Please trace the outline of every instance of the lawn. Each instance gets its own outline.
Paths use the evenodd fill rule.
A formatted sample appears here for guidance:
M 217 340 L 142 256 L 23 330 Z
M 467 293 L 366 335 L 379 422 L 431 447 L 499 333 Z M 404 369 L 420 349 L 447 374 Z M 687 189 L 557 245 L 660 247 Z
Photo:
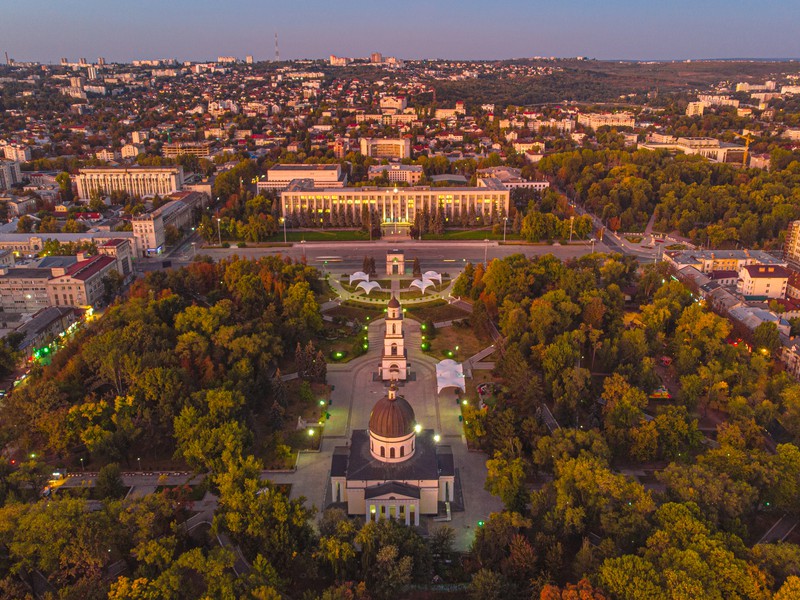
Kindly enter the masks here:
M 293 231 L 287 231 L 286 238 L 287 242 L 316 241 L 366 241 L 370 239 L 369 233 L 354 229 L 352 230 L 315 230 Z M 272 242 L 283 242 L 284 238 L 282 230 L 266 240 Z
M 439 359 L 452 358 L 460 363 L 493 343 L 489 337 L 483 338 L 478 336 L 473 328 L 466 326 L 459 326 L 456 325 L 437 329 L 435 337 L 431 342 L 430 354 Z
M 317 345 L 322 351 L 325 356 L 326 360 L 330 363 L 334 362 L 345 363 L 361 355 L 355 352 L 356 341 L 362 342 L 368 333 L 361 327 L 356 329 L 343 325 L 336 325 L 332 323 L 326 323 L 325 328 L 316 341 Z M 341 353 L 341 358 L 335 358 L 335 353 Z
M 407 316 L 411 317 L 420 321 L 424 321 L 428 320 L 436 322 L 469 318 L 469 314 L 465 311 L 457 306 L 450 304 L 443 300 L 436 300 L 429 303 L 408 306 Z
M 350 320 L 357 320 L 361 322 L 365 322 L 371 319 L 379 318 L 383 316 L 383 307 L 366 305 L 359 303 L 344 302 L 342 305 L 333 308 L 325 312 L 325 314 L 334 317 L 341 317 Z
M 503 234 L 501 230 L 499 233 L 493 233 L 491 229 L 468 229 L 464 230 L 446 230 L 444 234 L 432 234 L 434 233 L 423 234 L 423 240 L 482 240 L 486 239 L 491 240 L 503 240 Z M 515 234 L 507 230 L 505 240 L 521 240 L 522 238 L 519 234 Z

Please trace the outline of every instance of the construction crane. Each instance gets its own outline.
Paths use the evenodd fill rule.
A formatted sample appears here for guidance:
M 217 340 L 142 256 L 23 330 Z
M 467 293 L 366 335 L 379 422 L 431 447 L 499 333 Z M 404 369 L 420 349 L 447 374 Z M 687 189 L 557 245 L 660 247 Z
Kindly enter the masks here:
M 752 137 L 749 132 L 741 134 L 736 133 L 735 136 L 741 138 L 745 140 L 745 153 L 744 151 L 742 166 L 746 168 L 748 163 L 749 149 L 750 144 L 755 138 Z

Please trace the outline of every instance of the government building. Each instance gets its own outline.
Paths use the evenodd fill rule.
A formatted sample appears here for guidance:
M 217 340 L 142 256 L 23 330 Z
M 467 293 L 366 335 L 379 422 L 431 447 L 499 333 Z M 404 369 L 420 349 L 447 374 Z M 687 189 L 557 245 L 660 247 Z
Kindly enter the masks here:
M 163 196 L 182 189 L 184 180 L 183 168 L 179 166 L 173 167 L 119 167 L 81 168 L 75 178 L 78 192 L 78 199 L 88 199 L 94 191 L 103 194 L 109 194 L 114 191 L 124 191 L 131 195 L 140 197 L 158 195 Z
M 365 206 L 378 213 L 383 223 L 413 223 L 416 213 L 426 210 L 433 215 L 438 209 L 443 211 L 446 219 L 456 218 L 472 210 L 478 216 L 489 219 L 494 215 L 500 219 L 509 213 L 510 191 L 496 178 L 486 177 L 478 180 L 478 187 L 434 187 L 424 186 L 392 188 L 388 187 L 366 187 L 316 189 L 312 180 L 294 180 L 281 195 L 282 217 L 294 217 L 302 211 L 311 211 L 321 218 L 332 210 L 346 211 L 354 218 Z
M 362 155 L 374 158 L 382 158 L 402 160 L 411 156 L 411 146 L 409 138 L 387 139 L 389 138 L 360 138 L 360 151 Z

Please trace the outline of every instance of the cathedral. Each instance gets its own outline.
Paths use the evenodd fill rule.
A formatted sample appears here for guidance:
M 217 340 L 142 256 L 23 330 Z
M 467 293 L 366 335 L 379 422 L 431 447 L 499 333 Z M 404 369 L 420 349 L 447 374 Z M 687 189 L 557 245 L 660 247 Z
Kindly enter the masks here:
M 381 363 L 381 378 L 391 380 L 387 394 L 375 403 L 371 413 L 367 430 L 353 430 L 350 445 L 334 448 L 330 476 L 332 500 L 337 503 L 346 503 L 348 515 L 365 515 L 365 520 L 396 519 L 408 525 L 419 525 L 420 515 L 437 515 L 440 502 L 454 501 L 455 472 L 451 447 L 437 444 L 434 430 L 423 429 L 416 422 L 414 410 L 410 402 L 398 393 L 396 381 L 407 379 L 407 359 L 403 341 L 403 323 L 400 303 L 393 296 L 387 310 L 385 341 Z

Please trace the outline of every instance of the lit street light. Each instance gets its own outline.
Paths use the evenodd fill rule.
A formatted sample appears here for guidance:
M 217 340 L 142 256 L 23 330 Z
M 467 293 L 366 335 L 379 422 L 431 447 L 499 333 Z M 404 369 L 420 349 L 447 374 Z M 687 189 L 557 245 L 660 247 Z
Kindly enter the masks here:
M 281 220 L 283 225 L 284 239 L 284 243 L 287 243 L 286 221 L 286 219 L 285 217 L 281 217 Z
M 488 239 L 484 239 L 485 246 L 484 261 L 484 265 L 488 264 L 487 263 L 488 247 L 489 240 Z
M 141 471 L 141 458 L 139 457 L 137 457 L 138 467 L 139 471 Z
M 506 241 L 506 229 L 508 218 L 509 217 L 504 217 L 503 219 L 504 223 L 503 230 L 503 243 L 507 242 Z
M 221 219 L 219 218 L 217 218 L 218 226 L 218 234 L 220 248 L 222 246 L 221 237 Z

